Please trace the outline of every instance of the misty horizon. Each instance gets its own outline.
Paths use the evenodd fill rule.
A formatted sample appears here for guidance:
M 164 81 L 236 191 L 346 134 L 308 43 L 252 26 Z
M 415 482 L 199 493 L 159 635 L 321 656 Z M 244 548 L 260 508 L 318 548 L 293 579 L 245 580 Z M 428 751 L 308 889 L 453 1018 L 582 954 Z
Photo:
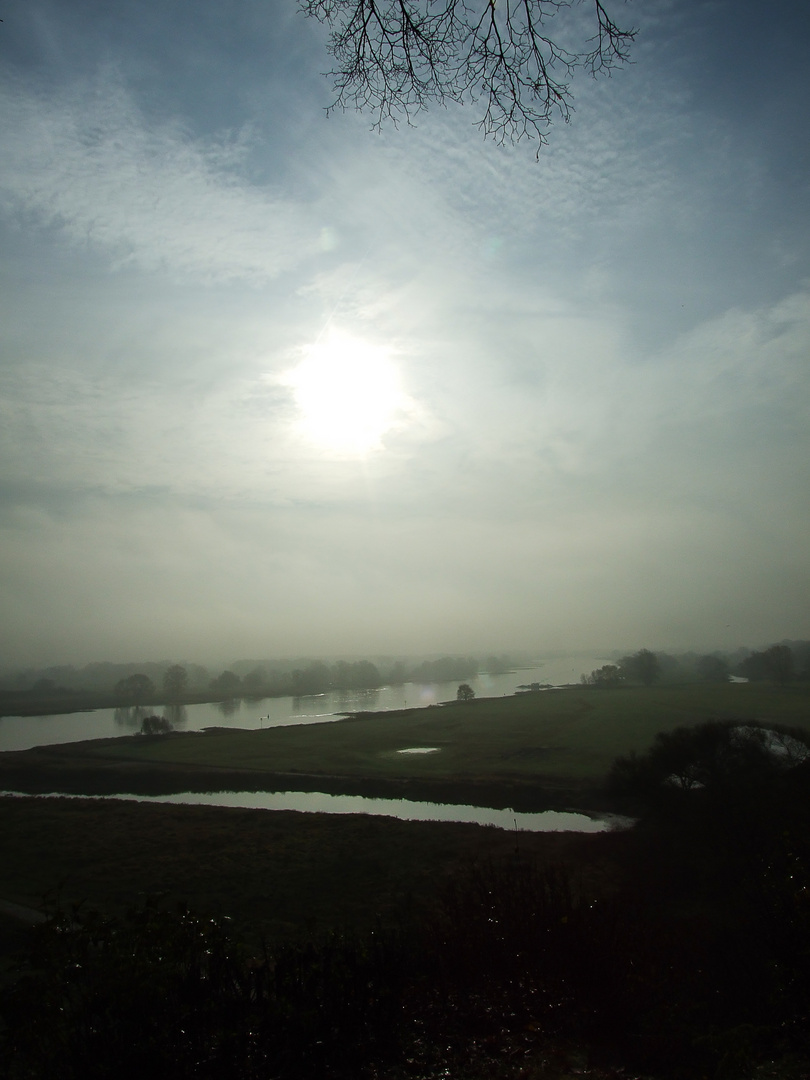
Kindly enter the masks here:
M 143 671 L 160 672 L 176 664 L 186 669 L 193 683 L 200 685 L 217 672 L 232 671 L 242 676 L 252 670 L 265 668 L 269 671 L 287 672 L 312 663 L 334 664 L 367 661 L 379 668 L 382 678 L 397 665 L 416 665 L 442 660 L 466 660 L 477 663 L 477 674 L 538 669 L 561 660 L 592 659 L 596 661 L 616 661 L 648 646 L 636 643 L 633 647 L 567 651 L 542 654 L 515 650 L 508 652 L 489 650 L 468 655 L 456 650 L 445 650 L 433 653 L 365 654 L 310 654 L 297 656 L 208 658 L 200 660 L 185 658 L 169 658 L 141 660 L 90 660 L 71 663 L 44 663 L 18 666 L 0 665 L 0 680 L 12 680 L 16 678 L 56 675 L 61 671 L 79 676 L 84 672 L 91 673 L 97 678 L 108 670 L 116 673 Z M 657 656 L 678 662 L 704 656 L 721 656 L 733 665 L 752 653 L 777 645 L 786 645 L 803 653 L 810 647 L 809 640 L 784 638 L 780 640 L 724 647 L 701 647 L 649 650 Z M 497 665 L 487 663 L 494 660 L 498 661 Z

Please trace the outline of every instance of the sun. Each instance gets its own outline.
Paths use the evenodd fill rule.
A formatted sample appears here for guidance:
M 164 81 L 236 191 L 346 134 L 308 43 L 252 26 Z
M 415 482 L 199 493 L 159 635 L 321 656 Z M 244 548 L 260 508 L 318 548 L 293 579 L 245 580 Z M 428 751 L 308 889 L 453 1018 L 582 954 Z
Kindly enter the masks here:
M 381 448 L 381 439 L 394 425 L 405 404 L 397 369 L 387 350 L 349 335 L 334 331 L 318 342 L 305 348 L 303 360 L 289 373 L 286 381 L 292 387 L 300 414 L 300 425 L 308 439 L 323 448 L 337 453 L 364 454 Z

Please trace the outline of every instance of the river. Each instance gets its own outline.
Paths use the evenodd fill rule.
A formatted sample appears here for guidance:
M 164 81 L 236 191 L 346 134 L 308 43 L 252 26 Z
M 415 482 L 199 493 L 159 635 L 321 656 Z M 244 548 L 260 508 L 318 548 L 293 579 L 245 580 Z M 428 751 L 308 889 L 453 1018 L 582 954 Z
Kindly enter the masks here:
M 288 697 L 176 706 L 105 709 L 65 714 L 28 717 L 0 717 L 0 751 L 22 750 L 34 747 L 134 734 L 139 731 L 143 717 L 149 714 L 165 715 L 176 730 L 197 731 L 210 727 L 249 729 L 339 721 L 346 713 L 361 711 L 388 711 L 406 708 L 422 708 L 455 698 L 459 681 L 428 684 L 412 683 L 351 692 L 336 692 L 296 698 Z M 481 674 L 469 681 L 478 697 L 495 697 L 513 695 L 520 684 L 549 683 L 556 686 L 579 682 L 580 675 L 602 665 L 606 659 L 590 656 L 572 656 L 548 659 L 540 666 L 499 675 Z

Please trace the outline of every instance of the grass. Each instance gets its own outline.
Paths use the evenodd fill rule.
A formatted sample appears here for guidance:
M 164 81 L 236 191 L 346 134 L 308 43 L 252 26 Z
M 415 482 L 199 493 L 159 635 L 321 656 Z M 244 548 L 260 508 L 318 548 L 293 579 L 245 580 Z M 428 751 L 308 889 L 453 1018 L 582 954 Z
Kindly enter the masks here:
M 592 780 L 603 776 L 617 755 L 646 749 L 657 732 L 708 720 L 740 717 L 810 725 L 810 686 L 804 684 L 782 689 L 758 684 L 733 684 L 621 688 L 616 690 L 579 689 L 487 699 L 427 709 L 364 715 L 338 723 L 287 727 L 255 732 L 218 730 L 207 735 L 155 741 L 130 740 L 118 750 L 108 743 L 98 754 L 132 760 L 241 769 L 391 777 L 489 777 L 523 779 L 539 775 Z M 411 746 L 437 746 L 441 752 L 429 755 L 403 755 L 396 752 Z
M 27 905 L 85 902 L 106 911 L 122 911 L 145 895 L 164 893 L 170 898 L 187 900 L 200 911 L 227 913 L 242 926 L 260 930 L 273 938 L 338 925 L 363 928 L 388 921 L 428 899 L 455 870 L 471 862 L 509 857 L 518 845 L 522 853 L 545 861 L 571 858 L 587 866 L 602 857 L 593 837 L 574 834 L 514 834 L 498 829 L 451 823 L 418 823 L 356 815 L 342 816 L 76 800 L 0 798 L 0 857 L 4 898 Z
M 766 719 L 794 725 L 810 724 L 810 684 L 779 688 L 758 684 L 710 685 L 696 684 L 602 690 L 587 688 L 478 700 L 425 709 L 375 714 L 366 713 L 338 722 L 250 731 L 225 729 L 151 737 L 131 736 L 0 754 L 0 790 L 94 794 L 130 793 L 156 794 L 187 790 L 304 790 L 538 810 L 553 808 L 607 809 L 600 785 L 616 756 L 647 749 L 657 732 L 712 719 Z M 415 746 L 438 747 L 435 754 L 407 755 L 397 751 Z
M 783 689 L 755 684 L 629 688 L 609 691 L 586 688 L 497 699 L 399 713 L 367 714 L 343 722 L 251 732 L 219 730 L 205 734 L 123 738 L 0 755 L 0 786 L 11 790 L 94 792 L 240 788 L 340 790 L 538 809 L 555 804 L 600 807 L 599 786 L 616 755 L 647 749 L 657 732 L 716 718 L 764 719 L 810 727 L 810 686 L 799 684 Z M 87 896 L 104 906 L 150 890 L 187 893 L 206 906 L 237 904 L 249 917 L 266 917 L 279 926 L 310 919 L 343 918 L 351 911 L 376 912 L 376 896 L 405 895 L 413 885 L 442 873 L 452 859 L 510 848 L 510 835 L 470 826 L 218 809 L 0 800 L 0 854 L 6 898 L 34 904 L 63 882 L 71 899 Z M 403 755 L 396 752 L 410 746 L 438 746 L 437 755 Z M 521 845 L 555 846 L 555 838 L 523 837 Z
M 355 716 L 341 722 L 250 731 L 218 730 L 151 738 L 135 737 L 76 744 L 0 756 L 0 782 L 10 787 L 12 765 L 63 770 L 118 770 L 119 781 L 127 769 L 132 780 L 137 770 L 178 770 L 174 791 L 189 785 L 189 770 L 207 770 L 210 784 L 249 787 L 299 786 L 329 791 L 347 790 L 347 780 L 366 786 L 352 789 L 386 794 L 385 784 L 415 785 L 415 797 L 429 797 L 431 786 L 455 788 L 489 786 L 489 792 L 479 792 L 484 805 L 498 794 L 501 806 L 509 792 L 523 792 L 523 806 L 533 786 L 545 792 L 536 802 L 550 804 L 549 792 L 556 788 L 567 798 L 600 782 L 617 756 L 646 749 L 658 732 L 715 719 L 761 719 L 810 727 L 810 684 L 778 688 L 761 684 L 693 685 L 602 689 L 585 688 L 480 700 L 426 709 Z M 409 756 L 396 752 L 412 746 L 437 746 L 439 753 Z
M 717 718 L 765 719 L 810 727 L 810 687 L 800 684 L 784 689 L 745 684 L 596 690 L 588 688 L 479 701 L 439 708 L 363 716 L 337 723 L 246 732 L 219 730 L 202 735 L 107 740 L 0 755 L 0 786 L 13 790 L 77 792 L 243 788 L 342 790 L 540 809 L 552 804 L 600 806 L 599 785 L 616 755 L 647 749 L 657 731 Z M 86 898 L 103 907 L 121 904 L 144 892 L 167 891 L 280 928 L 384 913 L 395 900 L 433 884 L 460 860 L 508 852 L 515 838 L 496 830 L 452 824 L 398 822 L 391 819 L 65 801 L 0 800 L 0 863 L 4 868 L 4 897 L 35 905 L 59 887 L 71 901 Z M 556 852 L 559 837 L 521 835 L 521 846 Z M 439 746 L 438 755 L 401 755 L 396 751 L 411 746 Z

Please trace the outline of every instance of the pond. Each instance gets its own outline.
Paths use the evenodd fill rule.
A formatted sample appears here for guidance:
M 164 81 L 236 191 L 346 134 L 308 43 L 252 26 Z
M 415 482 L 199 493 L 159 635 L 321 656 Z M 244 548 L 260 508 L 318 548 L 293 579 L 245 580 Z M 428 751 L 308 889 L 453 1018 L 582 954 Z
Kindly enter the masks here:
M 360 711 L 384 711 L 428 707 L 456 698 L 458 681 L 432 684 L 409 683 L 369 690 L 330 693 L 296 698 L 288 697 L 176 706 L 105 709 L 51 716 L 18 717 L 10 716 L 0 717 L 0 751 L 21 750 L 41 746 L 134 734 L 139 731 L 144 716 L 155 713 L 165 716 L 175 730 L 198 731 L 212 726 L 249 729 L 339 721 L 346 713 Z M 598 667 L 602 660 L 589 656 L 574 656 L 548 660 L 541 666 L 493 676 L 482 674 L 468 681 L 479 698 L 513 695 L 519 686 L 536 682 L 563 685 L 578 682 L 581 673 Z
M 111 796 L 91 796 L 51 794 L 32 797 L 39 798 L 78 798 L 111 799 L 175 805 L 194 805 L 279 811 L 339 814 L 362 814 L 392 817 L 406 821 L 432 821 L 469 823 L 512 831 L 597 833 L 628 826 L 629 820 L 613 815 L 594 817 L 571 811 L 547 811 L 536 813 L 523 813 L 505 809 L 387 799 L 375 799 L 356 796 L 298 792 L 233 792 L 199 793 L 186 792 L 169 795 L 145 796 L 126 794 Z M 0 796 L 27 797 L 15 792 L 0 792 Z

